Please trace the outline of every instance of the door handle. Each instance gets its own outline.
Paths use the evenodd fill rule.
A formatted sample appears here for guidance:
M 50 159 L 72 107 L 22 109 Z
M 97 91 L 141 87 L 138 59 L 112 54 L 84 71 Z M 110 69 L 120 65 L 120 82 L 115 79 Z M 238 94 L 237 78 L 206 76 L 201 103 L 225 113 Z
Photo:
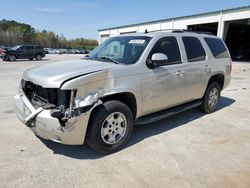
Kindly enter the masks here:
M 206 66 L 205 64 L 204 69 L 205 71 L 209 72 L 210 70 L 210 69 L 207 64 Z

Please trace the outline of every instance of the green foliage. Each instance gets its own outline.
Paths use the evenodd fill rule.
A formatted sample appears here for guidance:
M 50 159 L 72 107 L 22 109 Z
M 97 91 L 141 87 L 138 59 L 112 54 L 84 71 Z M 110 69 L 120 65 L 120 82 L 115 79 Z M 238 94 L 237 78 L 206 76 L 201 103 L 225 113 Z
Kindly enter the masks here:
M 38 44 L 44 46 L 42 47 L 51 48 L 78 48 L 91 49 L 95 48 L 98 44 L 96 40 L 80 38 L 77 38 L 73 40 L 67 40 L 63 35 L 59 36 L 54 33 L 55 32 L 43 30 L 41 31 L 35 30 L 34 28 L 27 24 L 21 23 L 19 23 L 15 21 L 9 21 L 4 19 L 0 21 L 0 45 L 11 46 L 19 45 L 20 44 Z

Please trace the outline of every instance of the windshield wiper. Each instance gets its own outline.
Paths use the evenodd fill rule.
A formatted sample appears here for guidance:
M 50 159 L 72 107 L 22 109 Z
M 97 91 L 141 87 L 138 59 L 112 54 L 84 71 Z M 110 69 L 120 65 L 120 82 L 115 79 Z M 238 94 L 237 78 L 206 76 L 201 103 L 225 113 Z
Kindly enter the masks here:
M 105 60 L 107 60 L 116 64 L 119 64 L 119 62 L 112 59 L 108 57 L 103 56 L 101 57 L 100 58 L 100 59 Z

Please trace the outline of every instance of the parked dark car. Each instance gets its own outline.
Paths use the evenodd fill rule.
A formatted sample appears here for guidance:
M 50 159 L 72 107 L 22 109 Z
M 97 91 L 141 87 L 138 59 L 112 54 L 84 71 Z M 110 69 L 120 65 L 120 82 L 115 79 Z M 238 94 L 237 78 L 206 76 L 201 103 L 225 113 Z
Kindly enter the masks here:
M 42 60 L 43 57 L 45 57 L 45 51 L 42 46 L 36 45 L 18 45 L 20 46 L 15 46 L 12 48 L 6 51 L 2 58 L 3 60 L 10 61 L 14 61 L 17 59 L 26 59 L 33 60 L 34 58 L 37 60 Z

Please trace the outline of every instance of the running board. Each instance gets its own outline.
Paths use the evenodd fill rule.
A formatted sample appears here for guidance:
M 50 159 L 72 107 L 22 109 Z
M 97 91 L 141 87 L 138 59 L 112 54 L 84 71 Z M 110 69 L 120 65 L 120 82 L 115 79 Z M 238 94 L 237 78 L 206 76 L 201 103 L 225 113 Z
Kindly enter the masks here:
M 196 101 L 198 100 L 190 102 L 184 104 L 161 111 L 148 115 L 138 118 L 135 122 L 136 125 L 140 125 L 152 123 L 166 118 L 187 110 L 197 107 L 201 104 L 201 102 L 200 100 Z

